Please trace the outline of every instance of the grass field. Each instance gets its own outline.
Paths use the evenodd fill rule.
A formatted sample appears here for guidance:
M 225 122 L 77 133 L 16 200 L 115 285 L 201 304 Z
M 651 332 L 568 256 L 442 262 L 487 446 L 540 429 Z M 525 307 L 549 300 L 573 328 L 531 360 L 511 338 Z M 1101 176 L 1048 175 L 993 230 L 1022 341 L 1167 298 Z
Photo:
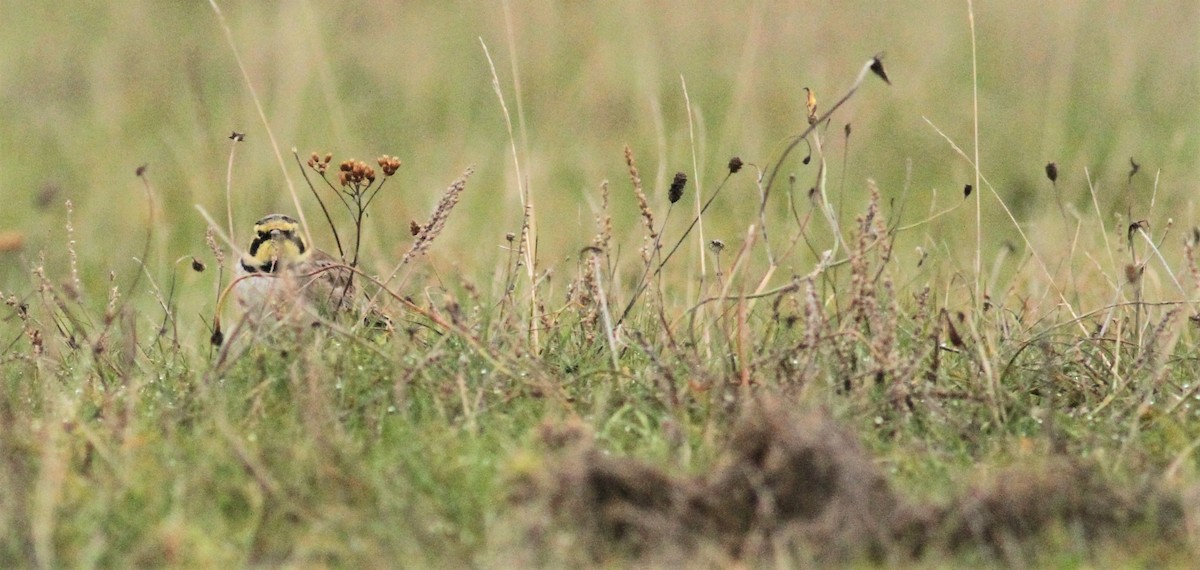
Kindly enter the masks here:
M 1195 56 L 1200 7 L 1193 2 L 1083 2 L 597 3 L 220 2 L 134 1 L 73 7 L 22 1 L 0 20 L 0 500 L 0 567 L 445 567 L 922 565 L 926 566 L 1189 567 L 1200 543 L 1200 379 L 1196 186 L 1200 176 L 1200 61 Z M 257 219 L 271 211 L 303 216 L 316 244 L 334 252 L 335 237 L 303 173 L 327 205 L 348 250 L 357 226 L 304 162 L 314 152 L 341 160 L 396 155 L 404 164 L 381 188 L 361 227 L 362 290 L 381 299 L 396 328 L 385 336 L 349 318 L 269 326 L 224 309 L 224 344 L 210 343 L 217 299 Z M 879 53 L 891 85 L 864 67 Z M 805 87 L 816 96 L 811 131 Z M 447 190 L 471 168 L 460 196 Z M 366 282 L 392 276 L 385 291 Z

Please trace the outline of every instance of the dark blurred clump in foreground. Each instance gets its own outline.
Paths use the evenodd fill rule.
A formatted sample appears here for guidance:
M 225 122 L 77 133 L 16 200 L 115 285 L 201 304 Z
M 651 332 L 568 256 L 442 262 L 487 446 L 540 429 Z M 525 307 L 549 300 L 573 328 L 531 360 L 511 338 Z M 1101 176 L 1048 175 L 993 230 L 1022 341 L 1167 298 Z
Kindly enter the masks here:
M 591 564 L 624 559 L 670 565 L 686 562 L 725 565 L 736 560 L 847 561 L 856 559 L 901 561 L 929 554 L 977 548 L 1013 563 L 1023 561 L 1035 551 L 1026 544 L 1059 528 L 1085 540 L 1120 540 L 1132 528 L 1156 530 L 1163 538 L 1182 544 L 1197 512 L 1178 494 L 1148 486 L 1124 492 L 1105 482 L 1096 468 L 1065 457 L 1053 457 L 1036 465 L 1008 468 L 958 493 L 946 504 L 922 504 L 900 498 L 853 435 L 822 412 L 790 413 L 774 400 L 765 400 L 744 417 L 712 471 L 682 478 L 635 459 L 612 456 L 594 446 L 590 432 L 579 424 L 544 425 L 539 435 L 548 453 L 517 467 L 511 491 L 513 523 L 497 525 L 512 543 L 510 562 L 526 565 Z

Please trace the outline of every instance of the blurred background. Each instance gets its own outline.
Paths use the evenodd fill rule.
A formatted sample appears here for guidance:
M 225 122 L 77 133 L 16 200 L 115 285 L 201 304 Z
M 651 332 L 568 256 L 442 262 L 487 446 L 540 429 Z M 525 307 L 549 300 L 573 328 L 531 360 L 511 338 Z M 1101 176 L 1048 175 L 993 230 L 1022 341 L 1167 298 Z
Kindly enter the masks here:
M 813 88 L 823 110 L 842 97 L 870 56 L 882 51 L 892 87 L 870 77 L 824 131 L 830 202 L 844 204 L 843 224 L 865 208 L 868 178 L 876 181 L 886 203 L 906 195 L 906 223 L 963 202 L 963 184 L 974 183 L 974 171 L 928 123 L 936 124 L 967 153 L 973 154 L 971 41 L 966 2 L 435 2 L 271 2 L 219 3 L 319 245 L 332 249 L 330 235 L 290 153 L 333 152 L 335 162 L 394 154 L 405 163 L 380 195 L 366 224 L 366 268 L 386 274 L 411 243 L 409 220 L 425 221 L 447 185 L 470 164 L 477 169 L 426 266 L 447 282 L 488 280 L 510 259 L 504 234 L 520 231 L 522 210 L 508 131 L 483 47 L 489 49 L 512 121 L 521 171 L 536 205 L 540 265 L 572 274 L 577 252 L 591 241 L 601 181 L 609 180 L 617 243 L 634 263 L 642 232 L 621 149 L 632 147 L 659 222 L 666 210 L 665 190 L 676 170 L 689 174 L 688 191 L 665 231 L 669 242 L 686 226 L 698 187 L 706 198 L 725 175 L 731 155 L 761 167 L 773 164 L 785 140 L 806 127 L 803 87 Z M 192 254 L 211 264 L 198 205 L 223 223 L 231 130 L 247 133 L 235 149 L 230 190 L 238 242 L 265 212 L 294 213 L 287 182 L 218 18 L 208 3 L 131 1 L 71 6 L 39 2 L 6 3 L 0 37 L 0 233 L 14 239 L 0 255 L 0 292 L 30 291 L 29 268 L 43 264 L 55 280 L 68 273 L 65 200 L 71 200 L 78 264 L 91 301 L 103 304 L 110 271 L 123 283 L 135 273 L 149 219 L 145 189 L 134 172 L 144 164 L 156 206 L 149 271 L 158 280 L 180 273 L 179 299 L 186 314 L 211 310 L 213 276 L 193 274 L 175 260 Z M 1056 188 L 1069 211 L 1080 211 L 1084 244 L 1123 237 L 1128 219 L 1147 219 L 1157 237 L 1171 217 L 1176 228 L 1165 244 L 1175 248 L 1196 221 L 1195 203 L 1200 155 L 1200 3 L 1185 0 L 1142 3 L 1107 1 L 1033 2 L 977 2 L 979 149 L 981 169 L 1044 257 L 1065 252 L 1077 229 L 1063 220 L 1043 167 L 1056 160 L 1060 173 Z M 974 249 L 974 205 L 969 204 L 902 236 L 896 261 L 916 271 L 917 245 L 936 254 L 920 271 L 970 272 Z M 737 245 L 757 215 L 759 196 L 752 166 L 725 186 L 706 218 L 705 235 Z M 969 200 L 981 199 L 987 261 L 1006 243 L 1025 246 L 990 191 L 978 188 Z M 768 209 L 777 248 L 794 232 L 785 185 L 777 187 Z M 819 160 L 803 165 L 804 145 L 782 171 L 797 174 L 795 201 L 804 212 Z M 784 261 L 779 280 L 810 270 L 815 256 L 805 249 Z M 701 249 L 693 242 L 680 264 L 692 268 Z M 1127 189 L 1131 157 L 1142 167 Z M 683 82 L 694 114 L 690 130 Z M 1096 263 L 1116 275 L 1107 258 Z

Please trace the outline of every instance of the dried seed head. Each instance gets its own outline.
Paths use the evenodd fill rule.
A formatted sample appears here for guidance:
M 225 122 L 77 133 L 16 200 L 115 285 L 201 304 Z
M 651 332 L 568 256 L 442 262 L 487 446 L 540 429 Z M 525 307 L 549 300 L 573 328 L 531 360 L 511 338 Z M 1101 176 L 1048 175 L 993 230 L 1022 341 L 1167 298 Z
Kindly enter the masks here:
M 1127 282 L 1133 285 L 1137 285 L 1144 270 L 1144 266 L 1130 264 L 1125 266 L 1125 275 Z
M 744 164 L 740 157 L 734 156 L 729 160 L 728 167 L 731 174 L 735 174 L 740 171 Z
M 205 241 L 210 250 L 213 254 L 218 266 L 223 266 L 225 262 L 224 251 L 217 245 L 212 227 L 206 228 L 205 237 Z
M 1052 183 L 1056 182 L 1058 175 L 1058 170 L 1057 166 L 1055 162 L 1049 162 L 1045 167 L 1045 172 L 1047 177 Z
M 350 172 L 353 168 L 354 164 L 354 160 L 352 159 L 341 162 L 339 166 L 339 170 L 343 172 Z
M 511 243 L 513 242 L 515 238 L 515 234 L 512 232 L 508 232 L 505 234 L 505 238 L 507 242 Z
M 191 261 L 191 265 L 192 269 L 196 272 L 203 272 L 206 268 L 205 264 L 197 258 L 193 257 Z
M 683 172 L 677 172 L 675 175 L 668 192 L 668 198 L 671 204 L 678 202 L 681 198 L 687 182 L 687 175 Z
M 970 196 L 973 190 L 973 186 L 970 184 L 966 184 L 964 187 L 963 191 L 964 195 L 964 199 Z
M 307 161 L 308 166 L 318 173 L 323 175 L 328 170 L 328 165 L 332 159 L 332 153 L 326 153 L 323 160 L 317 151 L 313 151 L 308 162 Z
M 416 236 L 420 233 L 422 229 L 421 225 L 416 222 L 415 220 L 411 220 L 409 229 L 412 236 Z
M 718 239 L 711 240 L 709 245 L 711 250 L 716 254 L 720 254 L 726 246 L 726 245 L 722 240 Z
M 810 125 L 816 124 L 819 118 L 817 114 L 817 103 L 814 91 L 807 87 L 803 88 L 806 93 L 806 104 L 807 120 Z
M 883 80 L 890 86 L 890 82 L 882 63 L 883 54 L 881 53 L 874 56 L 870 65 L 870 70 Z
M 235 142 L 240 142 L 244 141 L 245 137 L 245 133 L 241 133 L 236 131 L 232 131 L 230 136 L 228 138 Z
M 340 186 L 347 186 L 348 182 L 348 172 L 344 170 L 340 170 L 338 173 L 338 179 Z
M 401 161 L 397 157 L 386 155 L 381 155 L 377 160 L 377 161 L 385 176 L 392 176 L 398 169 L 401 165 Z
M 1150 230 L 1150 225 L 1148 220 L 1139 220 L 1130 224 L 1127 229 L 1127 241 L 1132 242 L 1134 235 L 1140 230 Z

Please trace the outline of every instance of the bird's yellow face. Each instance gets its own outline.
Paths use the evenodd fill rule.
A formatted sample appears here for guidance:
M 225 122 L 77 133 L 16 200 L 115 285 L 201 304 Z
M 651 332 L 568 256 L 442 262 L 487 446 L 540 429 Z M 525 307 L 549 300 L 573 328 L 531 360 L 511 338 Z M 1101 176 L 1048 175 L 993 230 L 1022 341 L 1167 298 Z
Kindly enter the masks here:
M 254 227 L 255 236 L 241 262 L 241 267 L 248 273 L 274 273 L 281 268 L 307 261 L 311 257 L 311 252 L 300 231 L 299 223 L 291 217 L 281 214 L 271 214 L 259 220 Z

